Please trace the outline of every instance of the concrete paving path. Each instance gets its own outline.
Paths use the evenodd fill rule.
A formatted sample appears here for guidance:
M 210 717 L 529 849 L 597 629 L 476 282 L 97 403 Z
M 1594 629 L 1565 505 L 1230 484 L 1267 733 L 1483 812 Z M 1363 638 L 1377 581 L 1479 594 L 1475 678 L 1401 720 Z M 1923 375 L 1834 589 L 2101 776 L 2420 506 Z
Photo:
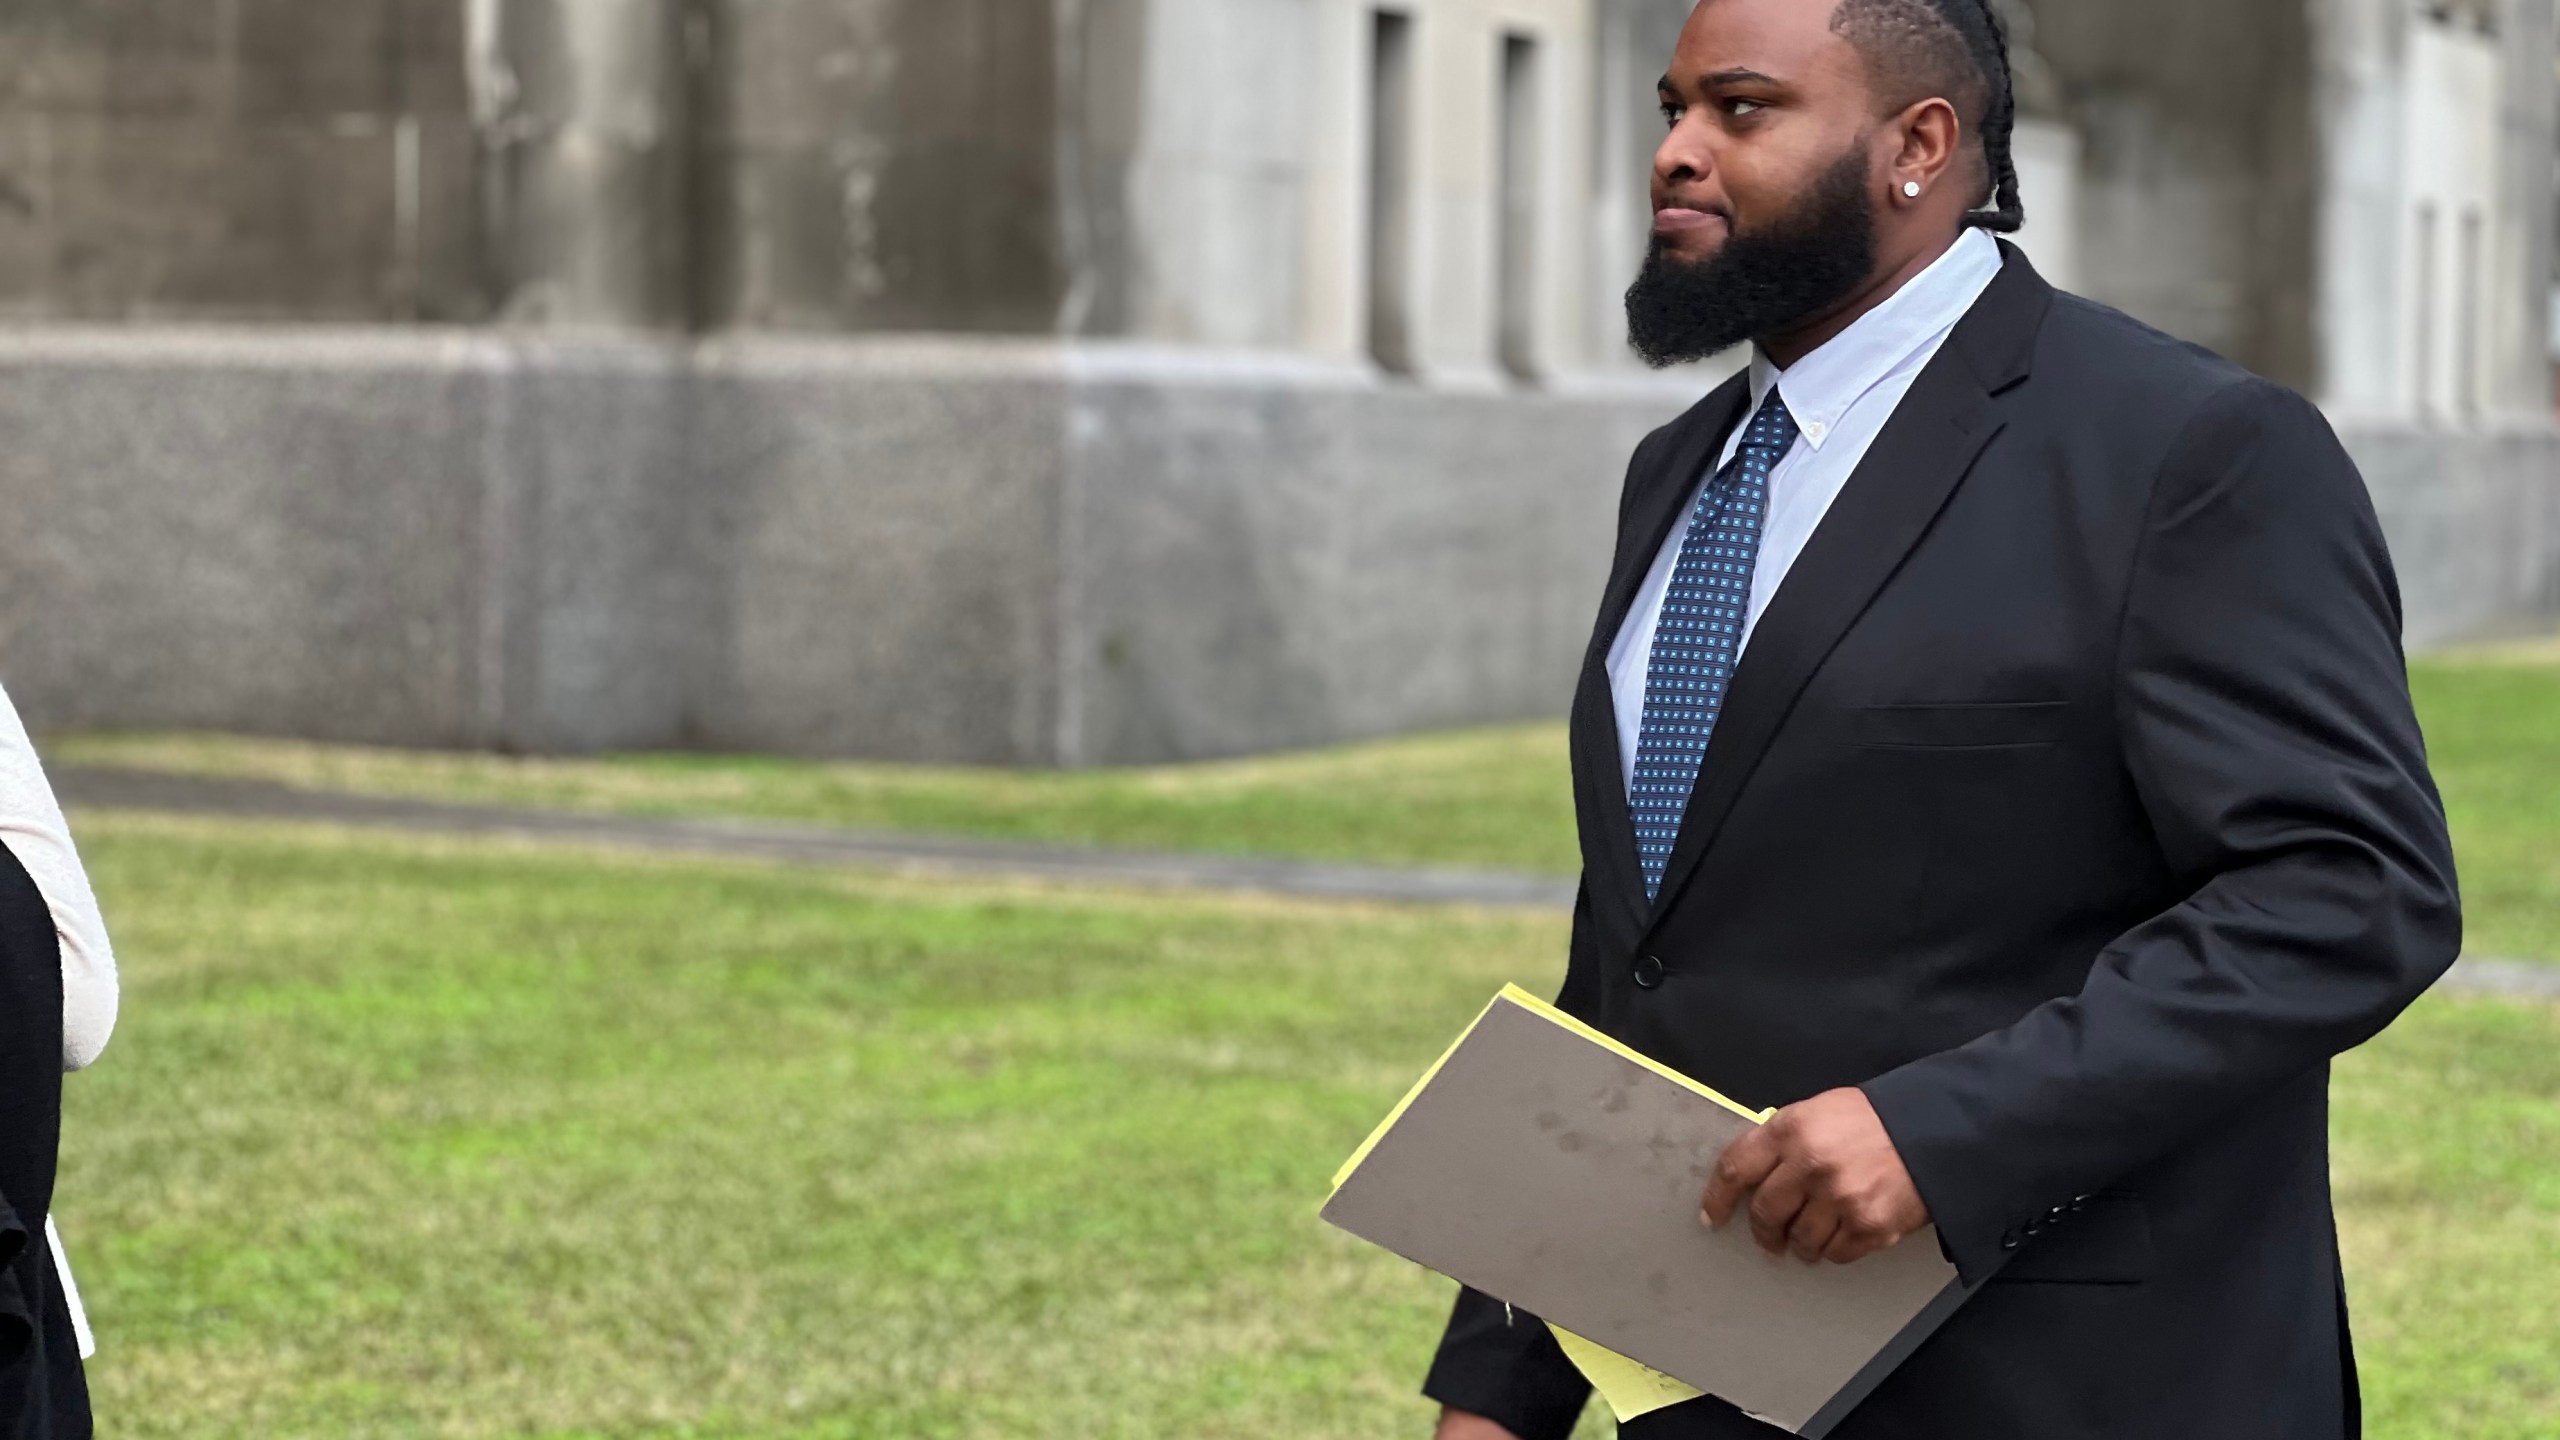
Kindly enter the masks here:
M 312 822 L 443 835 L 516 838 L 669 853 L 849 866 L 903 873 L 1026 878 L 1160 889 L 1257 893 L 1288 897 L 1421 904 L 1459 904 L 1560 912 L 1572 906 L 1573 881 L 1500 872 L 1395 868 L 1265 857 L 1145 852 L 921 834 L 864 831 L 777 822 L 603 816 L 562 811 L 458 804 L 307 790 L 271 783 L 105 768 L 59 767 L 50 773 L 62 802 L 74 807 Z M 2465 957 L 2443 983 L 2446 989 L 2560 1000 L 2560 965 Z
M 663 852 L 854 866 L 900 872 L 1031 878 L 1170 889 L 1254 892 L 1295 897 L 1565 910 L 1574 902 L 1573 881 L 1491 872 L 1386 868 L 1293 859 L 1189 853 L 1154 853 L 911 833 L 861 831 L 783 822 L 603 816 L 560 811 L 467 805 L 305 790 L 272 783 L 63 766 L 50 772 L 59 796 L 68 806 L 302 821 L 453 835 L 522 838 Z

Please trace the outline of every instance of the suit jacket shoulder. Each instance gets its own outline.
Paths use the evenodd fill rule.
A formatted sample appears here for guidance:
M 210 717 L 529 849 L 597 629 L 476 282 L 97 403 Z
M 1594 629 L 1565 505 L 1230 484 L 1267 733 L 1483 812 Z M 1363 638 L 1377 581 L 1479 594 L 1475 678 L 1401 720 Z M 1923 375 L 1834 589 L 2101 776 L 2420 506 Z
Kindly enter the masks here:
M 2203 346 L 2168 335 L 2113 308 L 2066 292 L 2057 292 L 2036 349 L 2034 375 L 2037 391 L 2058 401 L 2051 412 L 2121 433 L 2152 438 L 2164 446 L 2176 440 L 2207 405 L 2250 391 L 2272 403 L 2309 404 L 2299 396 Z

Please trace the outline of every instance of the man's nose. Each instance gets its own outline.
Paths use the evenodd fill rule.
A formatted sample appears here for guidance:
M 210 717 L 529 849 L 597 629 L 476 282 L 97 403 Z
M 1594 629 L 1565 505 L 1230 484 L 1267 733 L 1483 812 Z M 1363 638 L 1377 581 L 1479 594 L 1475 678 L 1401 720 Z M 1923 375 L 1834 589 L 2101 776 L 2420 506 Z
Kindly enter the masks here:
M 1658 148 L 1654 156 L 1653 173 L 1657 188 L 1667 190 L 1693 183 L 1710 175 L 1714 169 L 1712 155 L 1698 127 L 1685 120 L 1673 126 Z

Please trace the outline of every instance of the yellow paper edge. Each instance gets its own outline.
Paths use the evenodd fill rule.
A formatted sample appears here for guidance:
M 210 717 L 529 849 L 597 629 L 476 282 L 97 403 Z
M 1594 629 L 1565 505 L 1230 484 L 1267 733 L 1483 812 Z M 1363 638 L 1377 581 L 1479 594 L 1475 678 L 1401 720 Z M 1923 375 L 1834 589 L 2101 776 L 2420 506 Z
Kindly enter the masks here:
M 1590 1382 L 1621 1424 L 1658 1410 L 1701 1397 L 1705 1392 L 1553 1324 L 1549 1327 L 1567 1356 Z

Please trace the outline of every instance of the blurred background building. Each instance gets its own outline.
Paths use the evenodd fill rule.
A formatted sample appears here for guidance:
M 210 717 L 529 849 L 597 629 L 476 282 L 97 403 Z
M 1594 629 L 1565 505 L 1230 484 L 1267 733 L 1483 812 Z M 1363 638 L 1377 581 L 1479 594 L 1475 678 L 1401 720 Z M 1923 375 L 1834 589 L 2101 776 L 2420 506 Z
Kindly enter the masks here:
M 547 750 L 675 746 L 1067 765 L 1210 755 L 1561 711 L 1588 631 L 1627 451 L 1716 377 L 1648 374 L 1624 356 L 1616 301 L 1643 250 L 1653 94 L 1688 0 L 0 0 L 0 444 L 0 677 L 40 725 L 218 727 L 346 740 Z M 2018 40 L 2028 251 L 2052 278 L 2317 395 L 2364 464 L 2399 557 L 2416 644 L 2560 617 L 2560 443 L 2553 426 L 2555 45 L 2549 0 L 2001 0 Z

